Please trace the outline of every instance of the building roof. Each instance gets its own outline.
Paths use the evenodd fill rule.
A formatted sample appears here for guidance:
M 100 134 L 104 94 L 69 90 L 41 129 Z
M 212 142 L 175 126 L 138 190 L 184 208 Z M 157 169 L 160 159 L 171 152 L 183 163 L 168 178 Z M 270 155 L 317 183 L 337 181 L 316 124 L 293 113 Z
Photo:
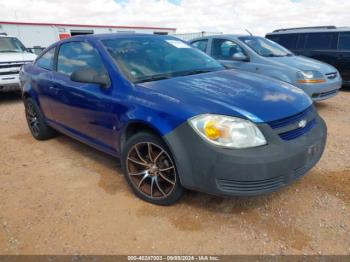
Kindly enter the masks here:
M 73 27 L 84 27 L 103 28 L 110 28 L 129 29 L 141 29 L 160 30 L 171 30 L 176 31 L 176 28 L 155 27 L 141 26 L 125 26 L 105 25 L 98 25 L 78 24 L 70 24 L 52 23 L 48 23 L 28 22 L 18 22 L 4 21 L 0 21 L 0 24 L 18 25 L 47 26 L 55 26 L 62 27 L 66 26 Z

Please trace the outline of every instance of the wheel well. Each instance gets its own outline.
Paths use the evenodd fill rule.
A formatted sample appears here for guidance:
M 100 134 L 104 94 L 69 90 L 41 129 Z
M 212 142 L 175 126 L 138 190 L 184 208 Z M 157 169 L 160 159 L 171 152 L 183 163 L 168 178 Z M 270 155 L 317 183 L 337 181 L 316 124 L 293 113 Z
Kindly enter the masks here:
M 162 136 L 157 129 L 156 129 L 145 123 L 140 122 L 136 122 L 128 125 L 122 137 L 121 144 L 122 148 L 127 140 L 135 134 L 138 133 L 142 132 L 146 132 L 151 133 L 161 138 Z
M 26 99 L 33 97 L 29 94 L 31 93 L 25 92 L 24 91 L 22 95 L 22 99 L 23 101 L 28 100 Z
M 24 94 L 23 92 L 22 99 L 25 100 L 27 100 L 25 99 L 32 97 L 28 94 L 30 93 L 25 92 Z

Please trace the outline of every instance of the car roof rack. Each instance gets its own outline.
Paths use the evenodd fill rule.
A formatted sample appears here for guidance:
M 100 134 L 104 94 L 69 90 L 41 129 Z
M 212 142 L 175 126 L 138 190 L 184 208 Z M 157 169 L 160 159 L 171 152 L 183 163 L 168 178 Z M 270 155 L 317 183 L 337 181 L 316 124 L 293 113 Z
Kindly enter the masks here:
M 272 31 L 275 32 L 289 31 L 294 30 L 302 30 L 306 29 L 304 30 L 311 29 L 337 29 L 337 27 L 335 26 L 316 26 L 314 27 L 303 27 L 291 28 L 279 29 Z

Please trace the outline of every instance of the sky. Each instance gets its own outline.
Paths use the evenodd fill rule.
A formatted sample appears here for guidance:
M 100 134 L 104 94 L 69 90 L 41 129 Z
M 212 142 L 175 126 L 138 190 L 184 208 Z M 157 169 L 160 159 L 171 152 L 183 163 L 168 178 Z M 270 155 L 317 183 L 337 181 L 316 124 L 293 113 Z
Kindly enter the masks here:
M 257 35 L 263 35 L 277 28 L 326 25 L 350 26 L 350 0 L 226 0 L 122 0 L 18 0 L 0 0 L 0 21 L 7 21 L 68 23 L 110 25 L 152 26 L 176 28 L 178 33 L 202 32 L 245 33 L 245 28 Z

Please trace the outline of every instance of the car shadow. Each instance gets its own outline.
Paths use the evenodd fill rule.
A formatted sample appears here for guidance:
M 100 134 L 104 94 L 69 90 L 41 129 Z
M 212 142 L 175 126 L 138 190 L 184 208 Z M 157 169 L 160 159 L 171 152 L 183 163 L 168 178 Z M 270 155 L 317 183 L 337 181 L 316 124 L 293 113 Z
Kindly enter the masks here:
M 314 104 L 316 108 L 319 112 L 321 112 L 325 110 L 329 107 L 329 104 L 328 104 L 323 101 L 319 101 L 321 102 L 314 102 Z
M 119 192 L 127 192 L 127 185 L 124 180 L 120 162 L 120 159 L 100 151 L 77 140 L 63 134 L 61 134 L 52 140 L 64 147 L 64 152 L 68 159 L 74 163 L 74 166 L 82 167 L 99 175 L 99 179 L 98 186 L 102 189 L 107 193 L 113 195 Z
M 277 198 L 281 195 L 284 190 L 288 190 L 288 187 L 279 190 L 279 191 L 267 194 L 257 196 L 243 197 L 227 197 L 211 195 L 205 193 L 192 191 L 188 190 L 184 196 L 179 202 L 179 204 L 185 204 L 193 208 L 198 209 L 206 209 L 208 212 L 225 214 L 240 213 L 254 209 L 264 206 L 275 198 Z
M 0 103 L 3 104 L 8 103 L 6 104 L 16 103 L 21 101 L 21 93 L 19 92 L 0 92 Z
M 282 241 L 287 245 L 299 250 L 308 245 L 309 237 L 292 225 L 281 223 L 279 219 L 279 209 L 272 208 L 271 205 L 277 205 L 284 202 L 285 195 L 295 190 L 295 186 L 290 186 L 283 188 L 276 192 L 255 197 L 239 197 L 225 198 L 187 190 L 183 197 L 175 204 L 167 207 L 155 205 L 139 200 L 133 193 L 122 176 L 122 173 L 118 159 L 108 155 L 78 141 L 64 135 L 62 135 L 56 138 L 57 142 L 67 149 L 62 150 L 64 155 L 68 155 L 69 159 L 74 161 L 73 165 L 82 166 L 99 174 L 100 176 L 97 186 L 102 189 L 107 193 L 113 196 L 122 194 L 124 203 L 130 207 L 130 211 L 141 219 L 144 217 L 152 219 L 164 219 L 179 232 L 203 232 L 206 228 L 210 228 L 218 232 L 224 228 L 233 228 L 245 230 L 246 227 L 264 233 L 276 241 Z M 129 199 L 125 202 L 125 196 Z
M 342 92 L 350 92 L 350 85 L 346 85 L 342 86 L 343 87 L 339 90 Z
M 54 140 L 65 147 L 68 150 L 66 155 L 71 155 L 70 159 L 74 161 L 76 166 L 82 166 L 100 175 L 100 179 L 97 185 L 109 194 L 115 194 L 122 191 L 128 193 L 131 197 L 135 197 L 128 187 L 126 182 L 123 177 L 123 172 L 121 166 L 120 159 L 109 155 L 81 142 L 62 134 L 55 138 Z M 241 213 L 245 210 L 253 209 L 260 206 L 263 206 L 273 198 L 279 195 L 285 189 L 281 189 L 280 191 L 262 196 L 254 197 L 239 197 L 231 198 L 209 195 L 204 193 L 187 190 L 184 196 L 176 205 L 183 205 L 190 208 L 199 209 L 203 208 L 210 212 L 228 213 L 237 212 Z M 85 162 L 81 160 L 85 158 Z M 74 157 L 78 155 L 80 157 Z

